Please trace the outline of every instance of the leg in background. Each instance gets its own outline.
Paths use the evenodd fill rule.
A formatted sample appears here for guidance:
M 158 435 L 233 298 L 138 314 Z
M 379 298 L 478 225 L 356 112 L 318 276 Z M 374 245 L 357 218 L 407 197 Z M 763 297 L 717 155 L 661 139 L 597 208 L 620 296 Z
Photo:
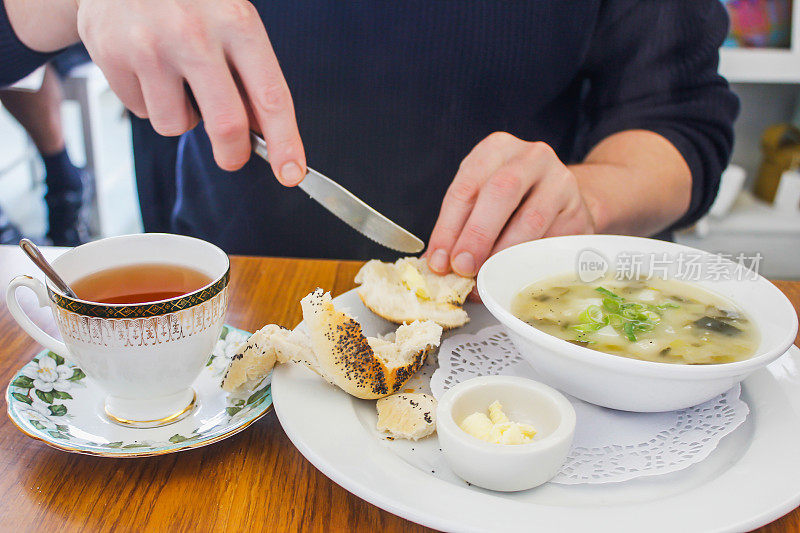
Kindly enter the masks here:
M 23 236 L 19 230 L 8 218 L 0 208 L 0 244 L 16 244 L 21 240 Z
M 87 239 L 81 225 L 80 214 L 83 202 L 83 180 L 82 171 L 74 166 L 67 155 L 64 139 L 61 117 L 62 94 L 60 81 L 54 69 L 48 64 L 40 91 L 34 92 L 7 90 L 0 91 L 0 100 L 7 109 L 27 131 L 40 153 L 45 164 L 47 191 L 45 198 L 49 212 L 49 227 L 48 236 L 56 245 L 73 246 L 80 244 Z

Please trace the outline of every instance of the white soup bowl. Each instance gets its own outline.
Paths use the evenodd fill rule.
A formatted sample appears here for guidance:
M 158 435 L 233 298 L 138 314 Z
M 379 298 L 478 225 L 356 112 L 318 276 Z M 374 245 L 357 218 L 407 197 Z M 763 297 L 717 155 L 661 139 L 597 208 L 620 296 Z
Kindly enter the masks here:
M 627 411 L 652 412 L 675 410 L 699 404 L 717 396 L 784 354 L 794 342 L 798 326 L 797 315 L 791 303 L 781 291 L 767 280 L 738 264 L 716 255 L 673 243 L 637 237 L 602 235 L 582 235 L 541 239 L 511 247 L 492 256 L 482 267 L 477 277 L 477 287 L 484 305 L 505 328 L 522 355 L 532 365 L 543 381 L 560 390 L 593 404 Z M 575 274 L 575 279 L 590 281 L 605 273 L 628 270 L 635 256 L 644 264 L 649 257 L 653 271 L 639 273 L 687 282 L 727 298 L 750 316 L 759 332 L 760 342 L 754 355 L 748 359 L 732 363 L 697 365 L 672 364 L 640 360 L 607 354 L 571 343 L 541 331 L 516 317 L 511 310 L 513 298 L 524 288 L 535 282 L 560 275 Z M 700 269 L 688 269 L 689 262 L 701 265 Z

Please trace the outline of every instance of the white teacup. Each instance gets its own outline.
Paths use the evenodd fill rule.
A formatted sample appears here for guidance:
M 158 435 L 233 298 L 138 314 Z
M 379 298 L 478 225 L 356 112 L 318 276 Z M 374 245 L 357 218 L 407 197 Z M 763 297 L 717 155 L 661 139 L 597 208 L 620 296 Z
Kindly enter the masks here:
M 214 281 L 193 293 L 157 302 L 130 304 L 104 304 L 69 298 L 48 281 L 46 286 L 30 276 L 19 276 L 10 282 L 5 299 L 11 314 L 27 333 L 43 346 L 77 365 L 106 392 L 105 413 L 114 422 L 131 427 L 158 427 L 180 420 L 192 412 L 196 399 L 191 385 L 205 365 L 221 332 L 227 307 L 227 287 L 229 279 L 229 258 L 220 248 L 199 239 L 171 234 L 138 234 L 105 239 L 83 245 L 66 252 L 52 262 L 55 269 L 68 284 L 98 271 L 135 264 L 154 263 L 184 266 L 202 272 Z M 36 292 L 40 306 L 50 306 L 64 342 L 57 340 L 35 325 L 20 307 L 16 297 L 16 289 L 23 286 Z

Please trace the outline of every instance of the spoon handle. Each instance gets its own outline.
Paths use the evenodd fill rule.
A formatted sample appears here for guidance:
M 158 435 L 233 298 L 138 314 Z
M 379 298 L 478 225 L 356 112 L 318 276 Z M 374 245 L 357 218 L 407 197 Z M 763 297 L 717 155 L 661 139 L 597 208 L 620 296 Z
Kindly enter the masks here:
M 23 238 L 18 244 L 23 251 L 57 288 L 63 292 L 68 296 L 72 298 L 78 298 L 72 290 L 55 271 L 50 264 L 44 257 L 41 251 L 33 242 L 28 239 Z

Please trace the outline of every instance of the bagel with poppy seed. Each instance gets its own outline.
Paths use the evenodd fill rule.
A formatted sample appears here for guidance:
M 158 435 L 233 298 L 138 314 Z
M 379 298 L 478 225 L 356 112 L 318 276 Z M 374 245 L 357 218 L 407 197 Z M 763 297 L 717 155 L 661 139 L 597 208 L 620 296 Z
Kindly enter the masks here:
M 394 334 L 394 341 L 365 336 L 359 323 L 352 317 L 334 307 L 330 294 L 318 289 L 301 300 L 304 321 L 308 330 L 316 368 L 311 367 L 324 378 L 353 396 L 364 399 L 377 399 L 399 391 L 424 363 L 427 354 L 439 345 L 443 328 L 433 321 L 417 321 L 401 325 Z
M 401 325 L 393 334 L 393 339 L 365 337 L 358 322 L 346 314 L 335 309 L 329 294 L 317 289 L 301 301 L 307 331 L 299 328 L 291 331 L 274 324 L 264 326 L 238 347 L 223 378 L 222 387 L 228 392 L 242 393 L 252 389 L 267 377 L 276 363 L 292 362 L 306 366 L 330 383 L 357 397 L 366 399 L 382 397 L 398 391 L 422 365 L 428 352 L 439 344 L 443 328 L 431 321 L 417 322 Z
M 423 393 L 398 393 L 380 399 L 375 403 L 378 415 L 377 431 L 388 433 L 391 437 L 416 441 L 429 435 L 436 431 L 436 411 L 437 403 L 434 397 Z

